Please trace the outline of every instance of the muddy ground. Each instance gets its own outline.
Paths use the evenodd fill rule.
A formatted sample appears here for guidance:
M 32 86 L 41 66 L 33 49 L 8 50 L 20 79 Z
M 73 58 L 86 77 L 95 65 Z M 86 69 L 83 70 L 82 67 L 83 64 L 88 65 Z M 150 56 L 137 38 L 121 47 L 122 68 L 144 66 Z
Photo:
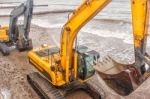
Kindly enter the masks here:
M 80 32 L 78 36 L 78 45 L 84 45 L 89 47 L 90 49 L 95 50 L 99 52 L 101 57 L 100 60 L 101 60 L 108 55 L 112 57 L 117 61 L 121 63 L 127 63 L 125 64 L 133 63 L 134 61 L 134 55 L 133 40 L 131 32 L 132 32 L 131 26 L 131 22 L 129 21 L 124 20 L 120 19 L 116 20 L 117 19 L 109 19 L 113 17 L 111 17 L 107 16 L 107 13 L 103 12 L 102 17 L 97 17 L 92 21 L 85 26 Z M 0 54 L 0 99 L 39 99 L 38 95 L 37 95 L 28 83 L 26 77 L 26 75 L 32 72 L 36 71 L 36 70 L 33 66 L 29 64 L 28 60 L 27 55 L 28 52 L 23 52 L 19 53 L 18 51 L 13 48 L 11 48 L 11 52 L 10 56 L 6 57 L 5 57 Z M 34 49 L 35 48 L 42 45 L 40 44 L 46 44 L 55 45 L 59 47 L 61 29 L 63 25 L 67 21 L 68 15 L 72 9 L 74 7 L 68 7 L 66 12 L 57 11 L 53 12 L 48 12 L 48 14 L 46 9 L 42 10 L 47 13 L 38 15 L 34 15 L 33 17 L 30 35 L 30 39 L 32 37 Z M 97 77 L 97 75 L 93 77 L 93 81 L 98 83 L 96 84 L 98 85 L 92 84 L 97 87 L 103 97 L 103 98 L 110 99 L 149 99 L 150 95 L 150 87 L 149 82 L 150 84 L 150 78 L 148 79 L 136 90 L 128 96 L 124 97 L 120 96 L 108 87 L 106 85 L 102 80 L 101 78 Z M 4 13 L 0 13 L 0 24 L 4 25 L 8 25 L 9 23 L 8 10 L 12 10 L 9 8 L 10 9 L 4 8 L 6 9 L 0 9 L 0 12 Z M 87 99 L 90 97 L 81 91 L 76 93 L 76 95 L 71 95 L 70 99 Z M 119 10 L 112 9 L 118 13 Z M 150 42 L 148 45 L 148 50 L 149 48 Z M 124 14 L 120 14 L 120 15 L 124 16 Z M 24 18 L 22 18 L 18 20 L 22 20 Z M 69 12 L 67 12 L 68 10 L 69 8 Z M 108 11 L 109 13 L 109 10 L 105 10 Z M 120 0 L 115 0 L 118 1 Z

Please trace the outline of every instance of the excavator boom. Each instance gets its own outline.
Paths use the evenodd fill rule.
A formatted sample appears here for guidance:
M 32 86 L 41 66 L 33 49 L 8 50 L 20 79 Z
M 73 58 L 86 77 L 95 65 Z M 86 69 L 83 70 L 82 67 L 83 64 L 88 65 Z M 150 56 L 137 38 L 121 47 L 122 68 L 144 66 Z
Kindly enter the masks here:
M 147 59 L 145 58 L 147 41 L 148 31 L 149 19 L 150 1 L 148 0 L 141 0 L 143 1 L 135 0 L 131 0 L 132 10 L 133 32 L 134 39 L 135 55 L 135 65 L 138 70 L 140 74 L 143 74 L 145 70 L 145 63 L 148 63 Z
M 66 72 L 66 81 L 69 82 L 69 75 L 68 75 L 70 71 L 69 70 L 70 66 L 71 68 L 73 54 L 72 53 L 74 41 L 80 29 L 96 15 L 97 15 L 97 13 L 105 7 L 111 0 L 85 0 L 72 14 L 68 21 L 64 26 L 62 31 L 61 42 L 61 50 L 60 48 L 61 54 L 61 65 Z M 73 67 L 76 68 L 78 67 Z
M 18 38 L 15 36 L 15 32 L 16 30 L 18 17 L 20 16 L 24 13 L 25 9 L 23 2 L 21 5 L 14 9 L 11 13 L 10 17 L 9 30 L 9 34 L 10 40 L 14 41 L 13 40 Z

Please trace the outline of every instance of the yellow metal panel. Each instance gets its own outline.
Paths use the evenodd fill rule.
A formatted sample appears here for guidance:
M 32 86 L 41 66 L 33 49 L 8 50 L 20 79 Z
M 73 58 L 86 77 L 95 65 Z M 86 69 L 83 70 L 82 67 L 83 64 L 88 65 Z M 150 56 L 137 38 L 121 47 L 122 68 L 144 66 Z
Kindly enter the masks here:
M 146 28 L 148 25 L 148 21 L 147 23 L 148 19 L 147 14 L 150 14 L 148 13 L 147 12 L 149 3 L 148 0 L 131 0 L 132 12 L 133 30 L 134 38 L 134 42 L 135 48 L 139 48 L 143 39 L 145 38 L 143 37 L 147 37 L 147 28 Z
M 8 30 L 9 27 L 5 26 L 4 27 L 0 27 L 0 41 L 2 42 L 9 41 Z
M 52 71 L 50 67 L 51 67 L 51 61 L 47 61 L 47 57 L 41 57 L 37 55 L 35 51 L 34 52 L 33 50 L 29 52 L 28 55 L 29 59 L 32 64 L 34 64 L 35 67 L 42 73 L 44 71 L 49 74 L 50 78 L 51 76 L 52 81 L 50 81 L 53 85 L 60 86 L 64 85 L 65 83 L 63 79 L 63 77 L 62 73 L 58 72 Z M 49 79 L 45 77 L 48 81 L 49 81 Z M 54 66 L 54 65 L 52 62 L 53 66 Z M 44 49 L 45 51 L 45 48 Z
M 76 51 L 74 54 L 74 65 L 73 63 L 74 67 L 74 78 L 77 79 L 77 59 L 78 55 Z

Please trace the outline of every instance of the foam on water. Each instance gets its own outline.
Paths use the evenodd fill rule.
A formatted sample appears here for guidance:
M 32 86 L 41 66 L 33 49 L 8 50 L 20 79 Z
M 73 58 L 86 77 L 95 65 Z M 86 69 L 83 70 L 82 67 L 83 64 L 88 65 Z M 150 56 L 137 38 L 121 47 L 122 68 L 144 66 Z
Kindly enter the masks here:
M 45 19 L 45 21 L 41 19 L 33 19 L 32 22 L 32 24 L 36 25 L 40 27 L 47 28 L 62 28 L 63 26 L 63 24 L 61 23 L 53 24 L 49 22 L 48 23 Z
M 129 29 L 130 30 L 121 29 L 117 28 L 119 29 L 111 30 L 106 28 L 102 29 L 97 28 L 99 27 L 94 28 L 90 25 L 88 26 L 87 26 L 80 31 L 96 35 L 101 37 L 110 38 L 110 37 L 117 38 L 123 40 L 123 42 L 129 44 L 133 44 L 133 35 L 131 30 Z M 62 28 L 64 24 L 65 23 L 59 23 L 55 24 L 47 21 L 45 20 L 37 19 L 33 19 L 32 22 L 34 24 L 41 27 L 46 28 Z M 148 40 L 148 44 L 150 44 L 150 40 Z M 113 25 L 112 28 L 114 28 Z
M 129 31 L 122 32 L 118 30 L 114 31 L 112 31 L 104 29 L 102 30 L 90 28 L 86 28 L 85 30 L 85 28 L 81 30 L 84 32 L 85 32 L 100 36 L 101 37 L 107 37 L 105 38 L 109 37 L 113 37 L 116 38 L 121 39 L 125 42 L 123 43 L 132 44 L 133 44 L 133 39 L 131 38 L 133 38 L 131 33 L 129 33 Z

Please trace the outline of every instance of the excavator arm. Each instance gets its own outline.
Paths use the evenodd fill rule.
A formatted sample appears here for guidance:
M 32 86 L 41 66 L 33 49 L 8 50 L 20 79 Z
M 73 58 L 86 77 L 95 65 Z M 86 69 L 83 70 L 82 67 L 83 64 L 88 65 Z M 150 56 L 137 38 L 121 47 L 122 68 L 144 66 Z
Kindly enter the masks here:
M 27 8 L 26 6 L 26 11 L 24 15 L 24 32 L 25 30 L 24 34 L 25 32 L 25 38 L 28 39 L 29 39 L 29 35 L 31 23 L 31 21 L 33 13 L 33 0 L 31 0 L 26 3 Z
M 10 17 L 9 30 L 9 34 L 10 40 L 14 41 L 14 39 L 18 39 L 17 38 L 15 34 L 17 34 L 15 32 L 17 25 L 18 17 L 22 15 L 24 13 L 25 9 L 25 7 L 23 3 L 21 5 L 14 9 L 11 13 Z
M 61 65 L 63 68 L 63 69 L 66 73 L 66 82 L 69 82 L 69 75 L 70 73 L 69 68 L 71 67 L 73 54 L 72 51 L 73 53 L 73 45 L 76 37 L 80 29 L 87 23 L 96 15 L 97 15 L 97 13 L 105 7 L 111 0 L 86 0 L 81 4 L 82 5 L 78 7 L 78 9 L 73 12 L 71 17 L 68 21 L 64 26 L 62 31 L 61 42 L 61 50 L 60 48 L 61 54 Z M 75 72 L 77 67 L 75 66 L 74 65 Z M 73 63 L 76 64 L 78 63 Z
M 146 70 L 145 69 L 145 64 L 146 64 L 150 65 L 148 60 L 145 55 L 147 54 L 146 51 L 147 39 L 148 33 L 149 17 L 150 4 L 150 0 L 131 0 L 132 10 L 133 32 L 134 40 L 135 56 L 135 65 L 139 72 L 139 73 L 143 74 Z

